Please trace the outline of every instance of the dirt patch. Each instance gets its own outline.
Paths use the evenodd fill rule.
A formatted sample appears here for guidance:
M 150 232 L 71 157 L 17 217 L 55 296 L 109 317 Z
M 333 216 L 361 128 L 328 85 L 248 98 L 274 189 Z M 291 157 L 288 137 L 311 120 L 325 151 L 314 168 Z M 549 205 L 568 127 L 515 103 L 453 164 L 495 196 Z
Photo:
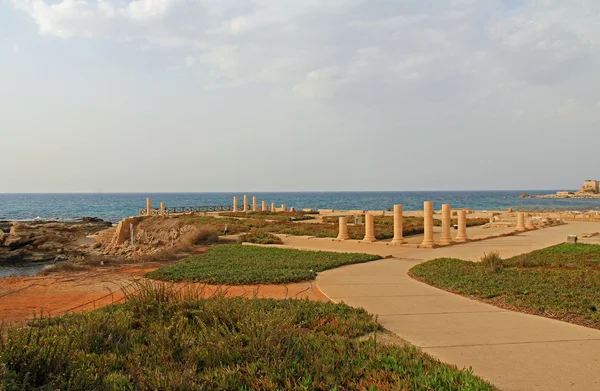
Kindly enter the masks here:
M 97 268 L 84 271 L 70 272 L 44 276 L 24 277 L 15 277 L 0 279 L 0 323 L 9 324 L 22 322 L 41 315 L 59 316 L 68 313 L 92 310 L 113 303 L 118 303 L 124 299 L 123 288 L 134 290 L 136 281 L 143 281 L 145 273 L 156 270 L 161 264 L 144 264 L 142 265 L 129 265 L 118 268 Z M 313 282 L 309 282 L 280 285 L 219 286 L 196 283 L 179 283 L 174 285 L 184 288 L 188 287 L 201 289 L 205 297 L 223 294 L 231 298 L 236 296 L 266 298 L 304 298 L 320 301 L 328 301 Z

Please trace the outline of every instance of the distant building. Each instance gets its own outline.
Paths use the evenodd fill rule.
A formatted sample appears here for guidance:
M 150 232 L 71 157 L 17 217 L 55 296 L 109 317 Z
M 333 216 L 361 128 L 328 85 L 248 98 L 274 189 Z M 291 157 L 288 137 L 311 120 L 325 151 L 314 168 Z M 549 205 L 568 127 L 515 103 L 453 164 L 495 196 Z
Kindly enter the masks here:
M 585 180 L 583 186 L 580 191 L 585 192 L 600 193 L 600 182 L 597 180 Z

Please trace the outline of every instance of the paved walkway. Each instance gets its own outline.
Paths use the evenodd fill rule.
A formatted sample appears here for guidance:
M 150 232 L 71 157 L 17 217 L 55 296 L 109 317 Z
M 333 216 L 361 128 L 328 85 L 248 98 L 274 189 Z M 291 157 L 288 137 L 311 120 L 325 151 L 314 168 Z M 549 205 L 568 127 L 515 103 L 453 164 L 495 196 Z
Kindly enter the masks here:
M 286 246 L 307 249 L 366 252 L 395 256 L 381 261 L 343 267 L 318 274 L 317 282 L 321 290 L 333 300 L 364 308 L 377 316 L 384 327 L 443 361 L 462 367 L 472 367 L 475 374 L 487 379 L 502 390 L 561 390 L 600 390 L 600 331 L 546 318 L 505 310 L 443 291 L 415 281 L 406 275 L 409 269 L 422 261 L 439 257 L 454 257 L 474 260 L 485 252 L 498 250 L 505 258 L 563 242 L 568 234 L 577 234 L 600 231 L 600 223 L 571 223 L 567 225 L 529 232 L 513 236 L 437 249 L 419 249 L 390 247 L 383 244 L 342 243 L 324 239 L 284 238 Z

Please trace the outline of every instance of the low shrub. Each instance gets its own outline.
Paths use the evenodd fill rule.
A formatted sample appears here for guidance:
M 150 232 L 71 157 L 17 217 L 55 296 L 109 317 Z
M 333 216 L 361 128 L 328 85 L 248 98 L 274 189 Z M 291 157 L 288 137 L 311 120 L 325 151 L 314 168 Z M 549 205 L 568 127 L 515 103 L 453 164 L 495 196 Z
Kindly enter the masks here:
M 191 231 L 185 234 L 180 240 L 181 244 L 191 246 L 214 243 L 218 242 L 219 234 L 214 227 L 206 226 L 200 226 L 195 228 Z
M 481 264 L 487 269 L 492 272 L 500 272 L 503 268 L 503 261 L 498 251 L 494 251 L 489 253 L 485 253 L 481 259 Z
M 283 244 L 283 241 L 278 237 L 274 235 L 263 229 L 255 229 L 247 234 L 241 235 L 238 239 L 238 243 L 243 243 L 245 242 L 261 244 Z

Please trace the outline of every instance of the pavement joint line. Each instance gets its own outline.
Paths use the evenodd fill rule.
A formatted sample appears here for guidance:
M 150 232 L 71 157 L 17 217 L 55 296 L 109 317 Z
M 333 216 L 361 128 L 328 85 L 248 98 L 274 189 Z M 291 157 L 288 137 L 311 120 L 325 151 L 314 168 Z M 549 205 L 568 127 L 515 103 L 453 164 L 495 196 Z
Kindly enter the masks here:
M 508 313 L 513 311 L 507 310 L 499 309 L 497 310 L 488 310 L 468 311 L 464 311 L 442 312 L 435 312 L 413 313 L 387 314 L 378 314 L 379 317 L 400 316 L 408 316 L 431 315 L 447 315 L 462 314 L 485 313 Z
M 536 344 L 553 343 L 562 343 L 581 342 L 600 341 L 600 338 L 590 338 L 586 339 L 579 339 L 557 340 L 529 341 L 515 342 L 493 343 L 468 344 L 460 345 L 448 345 L 430 346 L 416 345 L 420 348 L 425 349 L 440 349 L 449 348 L 472 347 L 499 346 L 508 345 Z

